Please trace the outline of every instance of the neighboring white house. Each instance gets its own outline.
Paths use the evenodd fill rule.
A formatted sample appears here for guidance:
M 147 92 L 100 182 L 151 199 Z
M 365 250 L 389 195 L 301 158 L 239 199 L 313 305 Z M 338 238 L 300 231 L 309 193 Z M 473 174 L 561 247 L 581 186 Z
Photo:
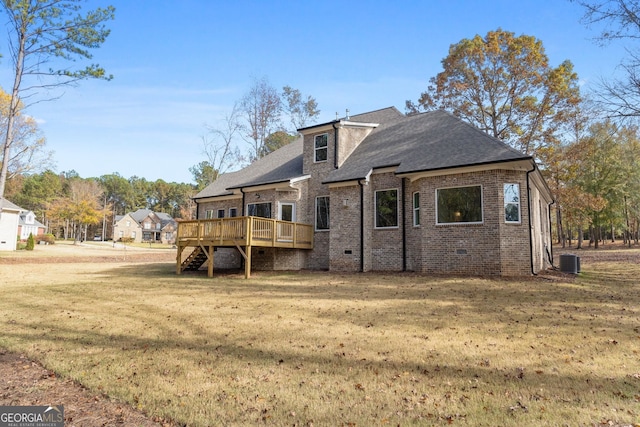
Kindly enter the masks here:
M 27 240 L 31 234 L 35 237 L 45 234 L 46 226 L 38 221 L 36 219 L 34 212 L 30 211 L 23 211 L 20 215 L 18 227 L 18 235 L 20 236 L 20 240 Z
M 16 251 L 18 234 L 18 230 L 20 215 L 23 209 L 3 198 L 0 198 L 0 251 Z

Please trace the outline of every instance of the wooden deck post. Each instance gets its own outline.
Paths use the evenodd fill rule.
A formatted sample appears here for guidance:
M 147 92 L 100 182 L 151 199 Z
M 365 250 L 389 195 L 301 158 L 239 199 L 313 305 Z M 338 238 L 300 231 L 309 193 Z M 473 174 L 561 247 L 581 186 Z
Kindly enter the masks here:
M 251 255 L 252 251 L 251 246 L 246 246 L 245 249 L 246 254 L 245 261 L 245 279 L 249 279 L 251 274 Z
M 214 247 L 215 246 L 211 245 L 208 248 L 208 276 L 209 278 L 213 277 L 214 267 Z
M 177 246 L 176 266 L 176 275 L 180 275 L 182 271 L 181 265 L 182 259 L 181 259 L 184 248 L 179 242 Z

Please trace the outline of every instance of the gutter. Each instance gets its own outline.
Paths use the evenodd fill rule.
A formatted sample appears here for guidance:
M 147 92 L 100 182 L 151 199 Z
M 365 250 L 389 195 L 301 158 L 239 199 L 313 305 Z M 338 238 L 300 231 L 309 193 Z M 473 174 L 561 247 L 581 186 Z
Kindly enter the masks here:
M 402 201 L 400 208 L 402 221 L 402 271 L 405 272 L 407 271 L 407 243 L 406 224 L 405 205 L 406 183 L 406 178 L 403 177 L 401 187 L 401 196 L 400 200 Z
M 338 169 L 338 131 L 339 127 L 336 127 L 336 123 L 339 123 L 337 122 L 332 122 L 332 126 L 334 130 L 334 169 Z
M 364 185 L 362 180 L 357 180 L 360 187 L 360 272 L 364 272 Z
M 550 209 L 551 205 L 555 204 L 555 200 L 552 200 L 551 202 L 547 204 L 548 222 L 549 228 L 549 232 L 550 252 L 548 249 L 547 252 L 548 260 L 551 265 L 553 269 L 556 269 L 553 262 L 554 261 L 553 252 L 553 239 L 551 227 L 552 222 L 551 221 L 551 211 Z
M 536 166 L 534 161 L 533 165 L 533 169 L 526 171 L 527 195 L 528 223 L 529 227 L 528 226 L 530 249 L 530 267 L 532 275 L 538 275 L 534 270 L 534 252 L 533 243 L 532 222 L 531 218 L 532 214 L 531 209 L 530 178 L 530 174 L 536 170 Z

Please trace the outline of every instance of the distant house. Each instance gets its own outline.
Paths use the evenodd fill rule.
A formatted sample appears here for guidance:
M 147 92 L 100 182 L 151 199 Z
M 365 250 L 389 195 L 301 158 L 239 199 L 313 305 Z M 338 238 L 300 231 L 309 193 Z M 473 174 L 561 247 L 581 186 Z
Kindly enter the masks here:
M 7 200 L 3 198 L 0 198 L 0 251 L 12 251 L 16 250 L 17 245 L 19 221 L 20 221 L 20 213 L 24 211 L 23 209 Z
M 46 230 L 46 226 L 36 220 L 34 212 L 30 211 L 24 211 L 19 215 L 18 234 L 21 240 L 27 240 L 31 233 L 35 237 L 39 236 L 44 235 Z
M 177 225 L 174 219 L 166 213 L 156 212 L 146 209 L 141 209 L 115 218 L 113 241 L 120 241 L 124 238 L 128 238 L 137 243 L 148 242 L 154 243 L 173 244 L 175 243 Z
M 251 263 L 257 268 L 275 270 L 323 269 L 333 271 L 405 271 L 483 275 L 531 275 L 549 267 L 553 261 L 549 214 L 553 198 L 535 160 L 443 110 L 407 116 L 392 107 L 299 129 L 302 137 L 255 162 L 240 171 L 224 174 L 194 197 L 197 207 L 197 221 L 179 221 L 177 272 L 187 270 L 207 258 L 215 268 L 240 267 L 244 261 L 248 277 Z M 194 252 L 187 259 L 181 255 L 190 246 Z

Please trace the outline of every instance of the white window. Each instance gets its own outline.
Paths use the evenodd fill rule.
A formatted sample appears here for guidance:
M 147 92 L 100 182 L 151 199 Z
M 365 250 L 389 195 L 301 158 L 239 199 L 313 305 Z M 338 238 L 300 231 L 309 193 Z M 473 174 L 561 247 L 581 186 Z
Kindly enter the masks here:
M 316 207 L 315 224 L 315 228 L 317 231 L 330 229 L 330 200 L 329 196 L 321 196 L 316 198 Z
M 413 226 L 418 227 L 416 226 L 420 226 L 420 193 L 416 191 L 413 195 Z
M 390 189 L 388 190 L 380 190 L 375 192 L 375 228 L 389 228 L 398 227 L 398 189 Z
M 256 203 L 252 204 L 247 204 L 247 216 L 253 216 L 267 218 L 271 218 L 271 203 Z
M 505 222 L 510 223 L 521 223 L 520 208 L 520 197 L 519 184 L 515 183 L 508 183 L 504 185 L 504 202 Z
M 130 227 L 131 225 L 131 221 L 127 220 L 126 223 L 126 227 Z
M 136 238 L 136 231 L 132 231 L 131 234 L 131 238 L 134 239 Z
M 321 135 L 316 135 L 314 138 L 314 147 L 315 151 L 314 158 L 314 162 L 323 162 L 327 161 L 328 153 L 328 134 L 323 134 Z
M 225 210 L 223 209 L 218 209 L 217 212 L 217 216 L 215 217 L 220 218 L 224 218 L 225 216 Z
M 213 219 L 214 217 L 214 211 L 212 210 L 206 210 L 205 213 L 205 219 Z
M 152 223 L 146 222 L 144 224 L 144 229 L 147 230 L 151 229 L 151 224 Z
M 474 223 L 483 223 L 482 198 L 482 190 L 480 185 L 472 186 L 449 188 L 436 189 L 437 224 Z

